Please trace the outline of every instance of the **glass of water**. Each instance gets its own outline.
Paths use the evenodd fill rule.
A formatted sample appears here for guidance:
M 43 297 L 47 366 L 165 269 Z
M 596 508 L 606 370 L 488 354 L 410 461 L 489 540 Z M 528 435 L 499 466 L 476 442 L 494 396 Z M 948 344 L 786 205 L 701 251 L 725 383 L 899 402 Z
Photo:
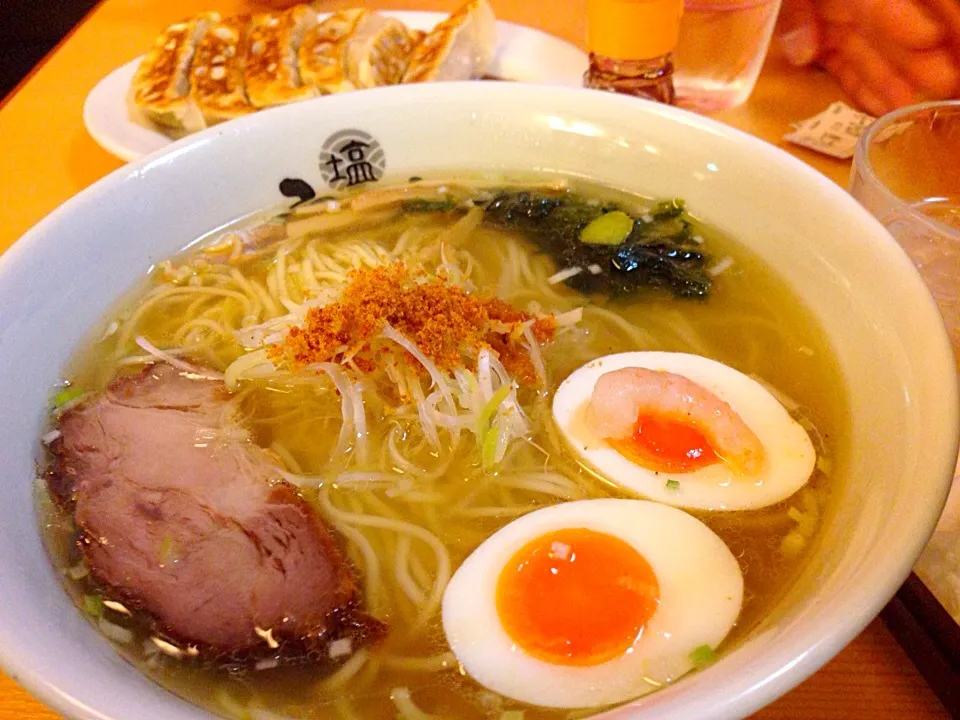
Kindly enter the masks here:
M 875 121 L 859 139 L 853 161 L 850 192 L 861 204 L 883 223 L 913 260 L 938 303 L 956 352 L 960 358 L 960 101 L 925 103 L 892 112 Z
M 677 105 L 702 113 L 717 112 L 743 103 L 751 94 L 768 51 L 781 0 L 685 0 L 678 44 L 673 54 L 675 67 L 674 78 Z

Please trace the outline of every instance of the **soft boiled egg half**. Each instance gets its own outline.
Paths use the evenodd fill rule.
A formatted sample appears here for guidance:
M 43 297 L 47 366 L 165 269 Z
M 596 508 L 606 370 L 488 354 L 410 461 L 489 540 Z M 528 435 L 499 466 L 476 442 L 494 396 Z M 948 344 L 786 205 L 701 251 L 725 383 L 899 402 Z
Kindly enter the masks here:
M 788 498 L 809 480 L 817 458 L 809 435 L 763 385 L 727 365 L 697 355 L 663 352 L 630 352 L 601 357 L 574 371 L 559 387 L 552 402 L 555 422 L 576 454 L 602 477 L 642 496 L 675 506 L 712 510 L 744 510 L 764 507 Z
M 466 673 L 490 690 L 519 701 L 553 708 L 587 708 L 619 703 L 653 691 L 708 659 L 736 622 L 742 604 L 743 580 L 737 561 L 721 539 L 697 519 L 674 507 L 642 500 L 598 499 L 564 503 L 538 510 L 513 521 L 483 542 L 456 571 L 445 591 L 442 604 L 443 628 L 451 648 Z

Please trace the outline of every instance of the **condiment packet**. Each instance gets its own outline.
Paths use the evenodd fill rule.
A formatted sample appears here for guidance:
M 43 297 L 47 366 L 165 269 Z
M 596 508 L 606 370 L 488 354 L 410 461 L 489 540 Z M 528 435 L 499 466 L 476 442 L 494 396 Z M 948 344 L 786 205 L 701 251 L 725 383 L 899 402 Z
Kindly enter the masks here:
M 832 104 L 824 111 L 813 117 L 793 125 L 793 131 L 783 137 L 790 142 L 836 158 L 848 159 L 853 156 L 858 137 L 876 118 L 855 110 L 839 100 Z

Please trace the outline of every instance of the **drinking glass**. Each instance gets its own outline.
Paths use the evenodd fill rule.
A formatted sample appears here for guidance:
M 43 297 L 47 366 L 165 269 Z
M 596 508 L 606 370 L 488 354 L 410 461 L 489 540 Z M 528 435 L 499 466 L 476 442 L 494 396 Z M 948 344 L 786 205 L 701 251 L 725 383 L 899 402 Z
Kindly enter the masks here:
M 674 82 L 678 105 L 702 113 L 716 112 L 743 103 L 751 94 L 768 51 L 781 0 L 685 0 L 678 44 L 673 54 L 675 67 Z
M 925 103 L 892 112 L 875 121 L 860 138 L 856 147 L 851 174 L 851 194 L 868 210 L 884 224 L 913 260 L 938 303 L 951 337 L 955 353 L 960 357 L 960 101 Z

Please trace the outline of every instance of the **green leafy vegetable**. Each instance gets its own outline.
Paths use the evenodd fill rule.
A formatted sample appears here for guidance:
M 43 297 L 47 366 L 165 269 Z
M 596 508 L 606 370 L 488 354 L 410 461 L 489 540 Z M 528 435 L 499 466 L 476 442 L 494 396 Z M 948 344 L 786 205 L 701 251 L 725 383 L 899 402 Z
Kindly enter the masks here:
M 587 270 L 564 279 L 565 284 L 582 293 L 620 296 L 629 295 L 644 287 L 665 289 L 682 298 L 705 298 L 711 290 L 712 281 L 705 271 L 708 259 L 694 239 L 693 227 L 680 199 L 658 204 L 648 216 L 636 217 L 613 203 L 599 204 L 566 192 L 504 191 L 485 204 L 484 225 L 519 233 L 552 258 L 559 269 L 577 267 Z M 619 218 L 622 213 L 633 225 L 626 237 L 618 244 L 581 242 L 581 234 L 592 224 L 608 214 Z
M 634 220 L 624 212 L 617 210 L 602 215 L 588 223 L 580 232 L 580 239 L 582 243 L 605 245 L 619 245 L 623 243 L 634 228 Z
M 694 666 L 699 668 L 713 663 L 716 659 L 716 654 L 714 650 L 710 645 L 705 644 L 698 647 L 690 653 L 690 659 Z
M 672 479 L 668 479 L 665 486 L 667 490 L 674 491 L 678 491 L 680 487 L 679 481 Z
M 485 208 L 484 222 L 486 226 L 511 231 L 521 235 L 554 260 L 559 269 L 576 268 L 582 269 L 563 280 L 566 285 L 582 293 L 618 296 L 629 295 L 644 287 L 664 289 L 681 298 L 704 298 L 711 292 L 712 280 L 705 270 L 709 260 L 694 239 L 693 227 L 681 199 L 664 201 L 642 216 L 633 215 L 614 203 L 602 203 L 563 191 L 539 190 L 505 190 L 491 197 L 489 192 L 475 196 L 472 203 Z M 439 199 L 414 198 L 402 202 L 399 208 L 408 213 L 463 212 L 458 200 L 447 197 Z

